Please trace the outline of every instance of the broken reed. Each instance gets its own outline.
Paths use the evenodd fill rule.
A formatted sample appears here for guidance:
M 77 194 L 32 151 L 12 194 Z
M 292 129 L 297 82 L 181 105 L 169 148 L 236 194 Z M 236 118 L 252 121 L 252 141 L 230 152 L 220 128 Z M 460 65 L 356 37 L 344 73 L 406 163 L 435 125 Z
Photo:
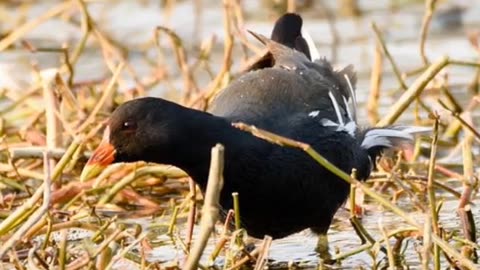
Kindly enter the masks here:
M 37 134 L 43 134 L 30 127 L 40 126 L 46 130 L 47 139 L 39 142 L 48 147 L 26 148 L 23 144 L 2 146 L 2 150 L 6 149 L 8 162 L 0 162 L 1 182 L 11 188 L 23 191 L 24 198 L 6 195 L 10 208 L 2 209 L 0 213 L 6 217 L 0 224 L 1 241 L 6 240 L 0 251 L 13 261 L 18 266 L 24 258 L 33 269 L 38 263 L 48 269 L 48 264 L 41 251 L 54 246 L 50 239 L 52 233 L 61 232 L 57 261 L 60 268 L 73 269 L 95 264 L 98 268 L 109 267 L 125 256 L 141 265 L 147 264 L 143 250 L 136 258 L 130 250 L 140 244 L 144 250 L 149 247 L 144 242 L 148 234 L 139 229 L 127 229 L 117 220 L 98 216 L 96 208 L 120 204 L 115 198 L 128 198 L 123 202 L 135 200 L 155 213 L 168 214 L 158 203 L 130 188 L 161 190 L 153 184 L 165 184 L 166 178 L 181 179 L 187 176 L 179 169 L 162 166 L 111 166 L 92 182 L 82 183 L 72 179 L 77 161 L 85 160 L 92 143 L 102 126 L 101 122 L 114 103 L 147 94 L 151 86 L 171 79 L 163 74 L 142 80 L 123 53 L 129 50 L 99 28 L 88 10 L 88 3 L 81 0 L 60 2 L 40 16 L 21 25 L 0 40 L 0 52 L 22 40 L 21 44 L 32 53 L 45 52 L 61 57 L 62 65 L 52 75 L 32 66 L 39 80 L 22 96 L 7 90 L 4 95 L 13 102 L 0 110 L 1 114 L 22 112 L 28 118 L 24 126 L 14 126 L 14 132 L 5 128 L 5 121 L 2 117 L 0 128 L 4 133 L 2 140 L 16 137 L 16 131 L 39 140 Z M 475 139 L 479 139 L 478 131 L 469 118 L 469 113 L 478 108 L 478 96 L 465 108 L 441 104 L 457 119 L 450 125 L 449 134 L 456 134 L 463 127 L 470 136 L 462 142 L 464 149 L 464 176 L 459 176 L 438 162 L 434 166 L 429 162 L 435 173 L 441 172 L 462 180 L 463 186 L 458 207 L 461 218 L 463 237 L 456 236 L 452 239 L 463 244 L 461 254 L 449 246 L 435 228 L 420 226 L 403 211 L 365 185 L 346 174 L 338 173 L 383 205 L 413 225 L 390 232 L 380 224 L 382 235 L 378 240 L 357 222 L 359 234 L 366 241 L 356 249 L 335 254 L 334 259 L 339 261 L 355 254 L 372 249 L 393 237 L 405 237 L 418 232 L 428 234 L 435 246 L 448 255 L 448 263 L 455 264 L 451 257 L 468 267 L 473 267 L 467 258 L 474 258 L 477 249 L 474 218 L 471 209 L 471 198 L 476 188 L 472 157 L 468 157 Z M 202 47 L 199 58 L 194 60 L 173 30 L 159 26 L 151 45 L 160 55 L 166 54 L 158 41 L 168 35 L 184 84 L 183 103 L 196 108 L 205 109 L 213 96 L 227 84 L 232 75 L 234 38 L 238 37 L 245 49 L 243 59 L 248 62 L 247 48 L 260 51 L 257 47 L 249 42 L 243 31 L 243 11 L 237 2 L 225 0 L 223 12 L 225 37 L 221 69 L 215 74 L 210 64 L 214 38 Z M 480 70 L 479 62 L 464 62 L 445 57 L 431 63 L 425 54 L 429 21 L 434 11 L 434 1 L 429 0 L 421 30 L 420 52 L 424 65 L 415 72 L 400 72 L 379 29 L 373 24 L 377 39 L 377 68 L 372 77 L 378 81 L 371 87 L 376 91 L 371 99 L 372 119 L 376 122 L 375 104 L 381 96 L 381 58 L 385 57 L 394 69 L 402 95 L 378 125 L 392 124 L 402 115 L 413 100 L 419 101 L 427 112 L 432 110 L 422 102 L 421 92 L 430 86 L 441 70 L 448 65 L 461 65 Z M 37 48 L 22 37 L 45 20 L 78 14 L 81 20 L 71 20 L 81 31 L 81 39 L 73 46 L 63 44 L 57 48 Z M 76 63 L 91 39 L 104 53 L 104 62 L 113 75 L 91 82 L 79 82 L 75 80 Z M 179 218 L 188 215 L 192 220 L 189 230 L 193 231 L 195 203 L 189 207 L 184 203 L 173 208 L 167 233 L 188 255 L 190 241 L 183 242 L 176 229 Z M 84 247 L 92 257 L 81 256 L 72 259 L 66 251 L 70 243 L 67 239 L 67 229 L 81 228 L 95 232 Z M 267 237 L 261 247 L 233 262 L 231 268 L 247 263 L 260 254 L 256 263 L 256 270 L 265 265 L 271 240 Z M 428 173 L 429 196 L 439 187 L 455 195 L 455 191 Z M 203 66 L 212 77 L 212 82 L 202 90 L 194 77 Z M 118 93 L 124 76 L 132 77 L 135 87 L 124 94 Z M 30 247 L 22 245 L 38 235 L 47 235 L 41 247 Z M 423 72 L 409 87 L 403 77 L 415 75 Z M 38 110 L 40 90 L 46 105 L 44 110 Z M 456 103 L 446 84 L 443 96 L 449 96 L 452 105 Z M 219 244 L 219 249 L 224 248 L 229 236 L 226 232 Z M 64 99 L 59 103 L 51 93 L 59 91 Z M 196 202 L 195 189 L 190 186 L 191 202 Z M 299 143 L 319 162 L 321 157 Z M 387 247 L 390 263 L 395 249 Z M 40 162 L 35 161 L 46 154 L 50 161 Z M 24 257 L 18 247 L 25 247 L 28 252 Z M 31 189 L 31 183 L 24 180 L 32 178 L 36 191 Z M 52 159 L 58 161 L 54 167 L 48 166 Z M 185 195 L 186 187 L 175 189 Z M 160 191 L 166 194 L 174 192 L 165 188 Z M 74 216 L 69 213 L 73 210 L 82 212 Z M 60 219 L 65 214 L 73 220 Z M 151 68 L 161 69 L 156 62 Z M 96 249 L 87 243 L 99 244 Z M 111 248 L 120 242 L 120 249 Z M 49 189 L 48 181 L 55 183 Z M 153 183 L 152 177 L 161 179 Z M 93 198 L 93 207 L 88 206 Z

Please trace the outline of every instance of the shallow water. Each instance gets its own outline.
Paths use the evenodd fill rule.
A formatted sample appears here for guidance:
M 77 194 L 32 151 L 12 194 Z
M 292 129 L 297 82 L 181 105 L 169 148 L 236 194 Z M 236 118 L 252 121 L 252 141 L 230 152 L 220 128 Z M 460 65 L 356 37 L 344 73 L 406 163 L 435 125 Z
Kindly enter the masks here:
M 270 248 L 269 257 L 272 269 L 285 269 L 285 263 L 292 262 L 302 269 L 316 269 L 319 260 L 314 250 L 317 238 L 311 231 L 306 230 L 282 239 L 274 240 Z M 363 244 L 353 230 L 348 220 L 348 213 L 346 209 L 341 209 L 337 214 L 328 234 L 330 246 L 330 251 L 333 255 L 337 249 L 342 253 L 353 251 Z M 362 219 L 362 223 L 366 230 L 377 240 L 383 239 L 380 229 L 380 225 L 387 233 L 402 228 L 410 227 L 401 218 L 394 214 L 383 210 L 381 206 L 369 204 L 368 209 Z M 167 265 L 173 261 L 182 261 L 185 257 L 181 248 L 173 243 L 170 237 L 165 236 L 164 232 L 150 239 L 157 246 L 147 254 L 148 261 L 163 262 Z M 445 230 L 460 230 L 460 224 L 455 210 L 459 200 L 444 194 L 439 194 L 438 199 L 444 201 L 439 220 Z M 367 252 L 362 252 L 342 260 L 340 264 L 333 266 L 337 269 L 356 269 L 361 266 L 369 270 L 373 263 L 383 260 L 383 265 L 387 259 L 385 254 L 380 252 L 374 261 Z M 416 269 L 420 266 L 420 258 L 414 246 L 421 248 L 421 241 L 409 238 L 403 254 L 403 257 L 410 269 Z M 168 220 L 160 219 L 141 218 L 139 219 L 126 219 L 125 223 L 132 223 L 141 224 L 147 231 L 152 229 L 152 224 L 168 224 Z M 423 224 L 425 217 L 423 213 L 409 209 L 408 201 L 400 201 L 399 205 L 405 210 L 419 223 Z M 211 237 L 201 262 L 207 263 L 208 258 L 219 238 L 218 236 Z M 480 216 L 480 207 L 473 207 L 472 212 L 475 217 Z M 181 236 L 185 230 L 185 223 L 178 226 Z M 223 257 L 219 256 L 216 262 L 222 263 Z M 221 226 L 217 226 L 217 233 L 221 232 Z M 476 227 L 480 226 L 480 222 L 477 218 Z M 197 226 L 195 232 L 199 231 Z M 259 244 L 260 240 L 254 242 Z M 394 241 L 389 241 L 393 245 Z
M 373 58 L 375 39 L 369 23 L 373 20 L 383 29 L 388 48 L 402 71 L 412 70 L 420 66 L 421 62 L 418 51 L 419 30 L 423 13 L 423 3 L 409 4 L 394 11 L 390 10 L 387 1 L 359 1 L 364 14 L 360 19 L 337 19 L 335 25 L 340 35 L 336 65 L 354 64 L 359 74 L 358 85 L 359 117 L 366 124 L 365 104 L 369 87 L 369 73 Z M 193 5 L 187 1 L 182 1 L 176 5 L 170 18 L 166 18 L 157 1 L 137 1 L 93 2 L 88 4 L 89 11 L 100 27 L 130 50 L 129 61 L 140 76 L 146 76 L 151 69 L 142 56 L 142 46 L 152 39 L 154 28 L 158 25 L 167 25 L 176 31 L 188 48 L 214 33 L 220 41 L 223 37 L 221 5 L 216 1 L 205 1 L 199 27 L 194 27 L 196 18 L 185 14 L 193 14 Z M 459 60 L 476 61 L 477 53 L 469 44 L 465 33 L 471 30 L 479 30 L 480 20 L 480 1 L 443 1 L 438 8 L 445 10 L 456 4 L 467 6 L 461 17 L 463 26 L 453 26 L 448 29 L 442 25 L 455 16 L 444 18 L 434 17 L 426 48 L 428 57 L 432 61 L 443 55 Z M 34 60 L 43 68 L 59 66 L 60 57 L 47 53 L 31 54 L 20 48 L 0 53 L 0 87 L 24 91 L 31 81 L 30 64 Z M 273 242 L 269 258 L 278 262 L 305 261 L 304 267 L 313 266 L 318 261 L 313 251 L 317 238 L 307 231 Z M 61 20 L 50 20 L 27 34 L 26 39 L 40 47 L 57 46 L 65 41 L 78 41 L 80 34 L 77 28 Z M 102 59 L 101 52 L 89 43 L 76 68 L 75 81 L 100 79 L 110 74 Z M 341 210 L 329 232 L 330 248 L 337 247 L 343 252 L 357 248 L 361 243 L 348 222 L 346 211 Z M 328 25 L 317 9 L 304 12 L 305 26 L 319 46 L 319 52 L 330 59 L 332 38 Z M 403 223 L 398 217 L 373 205 L 369 209 L 361 221 L 377 240 L 381 238 L 379 223 L 388 231 L 393 230 Z M 269 35 L 274 17 L 251 1 L 247 1 L 246 28 Z M 385 61 L 380 104 L 380 114 L 384 114 L 398 97 L 393 91 L 398 85 L 389 64 Z M 466 67 L 452 67 L 448 69 L 450 82 L 461 85 L 452 91 L 464 105 L 468 103 L 466 86 L 474 75 L 473 69 Z M 182 250 L 169 244 L 154 249 L 148 254 L 149 260 L 163 262 L 184 257 Z M 459 228 L 459 222 L 455 211 L 457 201 L 447 197 L 441 212 L 441 222 L 447 228 Z M 364 252 L 342 261 L 341 267 L 352 268 L 363 266 L 369 269 L 372 263 L 370 256 Z M 48 1 L 33 4 L 26 17 L 32 18 L 44 12 L 56 2 Z M 169 71 L 174 78 L 172 88 L 181 89 L 182 83 L 174 58 L 162 59 L 173 67 Z M 411 268 L 415 270 L 418 257 L 411 242 L 405 256 Z M 149 94 L 161 96 L 172 90 L 168 84 L 159 84 Z M 223 44 L 217 42 L 215 46 L 214 62 L 220 64 Z M 145 218 L 124 221 L 140 223 L 147 229 L 152 220 Z M 1 8 L 13 18 L 19 15 L 20 11 L 5 6 Z M 135 85 L 127 74 L 121 88 L 126 89 Z M 404 114 L 399 121 L 411 123 L 414 114 Z M 200 86 L 206 86 L 210 78 L 198 78 Z M 411 212 L 421 224 L 424 216 L 418 212 Z M 474 216 L 480 217 L 480 209 L 477 205 L 473 208 Z M 0 32 L 14 26 L 6 23 L 0 26 Z M 170 48 L 169 43 L 163 38 L 161 45 Z M 437 97 L 433 94 L 428 103 L 434 103 Z M 155 60 L 156 55 L 152 52 L 145 52 Z M 207 249 L 206 255 L 212 250 L 211 244 Z M 477 229 L 480 224 L 477 217 Z

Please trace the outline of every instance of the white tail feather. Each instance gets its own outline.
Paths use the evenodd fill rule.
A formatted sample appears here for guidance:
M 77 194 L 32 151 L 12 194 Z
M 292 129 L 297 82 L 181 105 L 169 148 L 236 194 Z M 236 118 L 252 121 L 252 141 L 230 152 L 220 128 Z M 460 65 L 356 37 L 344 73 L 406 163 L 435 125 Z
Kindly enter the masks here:
M 367 149 L 380 146 L 381 147 L 389 147 L 398 146 L 398 144 L 404 141 L 412 141 L 414 138 L 412 134 L 403 130 L 398 130 L 394 128 L 390 129 L 386 128 L 384 129 L 373 129 L 369 130 L 365 133 L 364 138 L 361 145 L 363 148 Z
M 390 128 L 390 129 L 399 130 L 413 135 L 426 134 L 431 133 L 433 129 L 431 127 L 413 126 L 395 126 Z
M 347 82 L 349 89 L 351 97 L 352 103 L 352 111 L 353 111 L 351 120 L 352 118 L 356 123 L 357 119 L 356 115 L 357 109 L 357 104 L 356 95 L 353 87 L 350 80 L 349 76 L 346 74 L 344 74 L 344 76 Z M 348 105 L 346 105 L 347 107 L 348 109 Z
M 302 27 L 301 32 L 303 38 L 304 38 L 307 43 L 312 61 L 313 62 L 319 59 L 320 59 L 320 55 L 311 36 L 308 31 L 305 30 L 304 27 Z

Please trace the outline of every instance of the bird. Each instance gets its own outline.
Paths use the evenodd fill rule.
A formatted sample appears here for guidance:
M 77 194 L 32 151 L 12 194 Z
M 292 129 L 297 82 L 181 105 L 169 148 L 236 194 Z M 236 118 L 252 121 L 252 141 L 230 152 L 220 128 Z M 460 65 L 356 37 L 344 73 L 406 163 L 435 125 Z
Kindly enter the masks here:
M 400 147 L 403 143 L 412 143 L 415 134 L 424 131 L 421 127 L 395 126 L 376 128 L 362 128 L 357 124 L 355 92 L 356 75 L 352 66 L 336 69 L 324 58 L 310 59 L 304 48 L 281 43 L 252 32 L 255 37 L 265 44 L 271 56 L 270 64 L 243 74 L 230 83 L 214 100 L 209 111 L 199 111 L 161 98 L 144 97 L 127 101 L 116 108 L 111 115 L 106 126 L 103 138 L 83 169 L 80 179 L 89 179 L 112 163 L 141 161 L 173 165 L 180 168 L 190 175 L 202 192 L 206 191 L 211 148 L 218 143 L 224 145 L 224 184 L 220 197 L 220 206 L 225 212 L 233 208 L 232 192 L 237 192 L 239 196 L 241 224 L 251 237 L 260 238 L 268 235 L 275 239 L 282 238 L 308 228 L 320 236 L 326 235 L 334 215 L 347 199 L 350 188 L 349 184 L 313 160 L 302 150 L 273 144 L 235 127 L 231 123 L 242 122 L 308 144 L 329 161 L 348 174 L 355 168 L 358 181 L 367 179 L 374 168 L 375 159 L 380 155 L 383 149 Z M 316 48 L 307 48 L 311 52 Z

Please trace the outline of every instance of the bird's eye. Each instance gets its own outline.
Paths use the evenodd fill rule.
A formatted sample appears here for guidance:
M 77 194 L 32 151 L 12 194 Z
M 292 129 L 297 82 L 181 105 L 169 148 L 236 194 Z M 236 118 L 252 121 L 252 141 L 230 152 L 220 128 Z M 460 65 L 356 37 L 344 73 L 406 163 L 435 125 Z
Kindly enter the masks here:
M 132 121 L 127 121 L 123 122 L 122 126 L 122 130 L 127 131 L 135 131 L 137 126 L 136 127 L 136 123 Z

